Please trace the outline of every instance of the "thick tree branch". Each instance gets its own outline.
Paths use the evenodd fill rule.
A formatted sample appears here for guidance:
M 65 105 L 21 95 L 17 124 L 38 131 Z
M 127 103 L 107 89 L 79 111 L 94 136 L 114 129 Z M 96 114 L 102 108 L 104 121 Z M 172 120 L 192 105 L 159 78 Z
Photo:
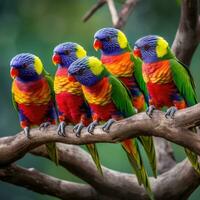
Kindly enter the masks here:
M 49 176 L 39 172 L 33 168 L 27 169 L 13 165 L 3 169 L 0 169 L 0 180 L 16 185 L 21 186 L 39 193 L 44 194 L 50 195 L 61 198 L 61 199 L 80 200 L 93 200 L 98 199 L 97 196 L 98 196 L 96 192 L 91 186 L 82 184 L 73 183 L 55 178 L 51 176 Z
M 60 158 L 60 164 L 74 174 L 87 182 L 95 188 L 97 192 L 99 192 L 106 196 L 114 197 L 118 197 L 120 199 L 133 200 L 131 199 L 143 200 L 148 199 L 143 188 L 139 186 L 134 175 L 119 172 L 103 167 L 104 176 L 103 177 L 98 173 L 94 164 L 92 160 L 88 154 L 83 150 L 77 146 L 60 144 L 58 146 Z M 151 178 L 151 182 L 156 199 L 169 200 L 174 199 L 178 200 L 187 199 L 193 191 L 197 188 L 200 183 L 199 176 L 196 174 L 188 161 L 182 161 L 169 171 L 160 175 L 157 179 Z M 33 150 L 32 153 L 39 156 L 48 157 L 46 150 L 45 150 L 44 146 Z
M 157 161 L 157 165 L 158 173 L 161 174 L 167 171 L 172 168 L 176 165 L 176 161 L 174 156 L 172 147 L 169 141 L 166 140 L 162 138 L 158 137 L 154 138 L 154 142 L 156 150 Z
M 102 131 L 101 126 L 97 127 L 93 135 L 89 134 L 84 128 L 80 138 L 76 137 L 72 130 L 72 126 L 66 126 L 67 137 L 62 137 L 57 134 L 56 130 L 56 126 L 52 126 L 43 132 L 36 128 L 31 130 L 31 139 L 28 139 L 22 132 L 14 136 L 0 138 L 0 166 L 6 165 L 11 163 L 17 160 L 23 156 L 32 149 L 33 149 L 45 143 L 55 141 L 53 142 L 58 142 L 70 144 L 85 144 L 99 142 L 104 142 L 113 143 L 122 141 L 126 139 L 136 137 L 141 135 L 161 137 L 180 145 L 185 147 L 191 150 L 200 155 L 200 136 L 194 133 L 187 129 L 188 128 L 196 126 L 200 123 L 200 103 L 192 107 L 178 111 L 174 119 L 166 119 L 164 113 L 160 111 L 155 111 L 152 120 L 144 113 L 140 113 L 133 116 L 129 118 L 116 122 L 111 128 L 109 134 Z
M 178 29 L 173 43 L 172 48 L 173 51 L 177 57 L 179 59 L 184 63 L 187 65 L 190 65 L 191 60 L 194 53 L 199 43 L 200 39 L 200 33 L 199 12 L 199 0 L 182 0 L 181 7 L 181 15 Z
M 95 12 L 103 6 L 106 2 L 106 0 L 98 0 L 96 4 L 94 4 L 90 10 L 84 15 L 82 20 L 84 21 L 82 22 L 85 22 L 89 20 Z

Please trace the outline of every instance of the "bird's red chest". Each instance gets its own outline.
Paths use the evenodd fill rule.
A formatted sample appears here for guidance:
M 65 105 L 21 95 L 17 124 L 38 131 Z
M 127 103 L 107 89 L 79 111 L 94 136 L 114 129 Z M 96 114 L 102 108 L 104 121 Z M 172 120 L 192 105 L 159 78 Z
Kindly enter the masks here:
M 116 120 L 118 118 L 118 114 L 117 109 L 113 102 L 111 102 L 105 105 L 94 104 L 90 104 L 90 107 L 93 113 L 96 113 L 92 115 L 94 120 L 98 119 L 100 121 L 106 121 L 110 119 L 111 118 L 115 117 Z M 120 115 L 119 118 L 121 117 Z
M 177 93 L 177 89 L 174 83 L 173 82 L 164 84 L 152 83 L 148 82 L 150 83 L 147 83 L 147 87 L 150 97 L 150 104 L 155 106 L 155 107 L 159 109 L 160 108 L 164 107 L 164 106 L 168 107 L 173 106 L 173 98 L 172 100 L 173 95 Z
M 31 105 L 22 104 L 18 104 L 19 111 L 20 110 L 21 110 L 28 120 L 30 125 L 32 126 L 35 125 L 39 125 L 44 122 L 48 120 L 47 118 L 49 109 L 51 103 L 45 105 L 29 104 Z
M 59 111 L 63 114 L 68 122 L 73 123 L 79 123 L 81 118 L 81 115 L 85 113 L 85 111 L 83 107 L 84 101 L 84 99 L 82 95 L 81 96 L 66 92 L 62 92 L 56 95 L 56 100 L 58 107 Z

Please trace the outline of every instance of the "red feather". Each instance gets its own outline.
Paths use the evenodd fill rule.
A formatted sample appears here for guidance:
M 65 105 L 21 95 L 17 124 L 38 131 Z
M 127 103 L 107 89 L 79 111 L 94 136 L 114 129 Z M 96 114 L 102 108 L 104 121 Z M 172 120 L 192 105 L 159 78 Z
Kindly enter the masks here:
M 168 107 L 174 106 L 172 99 L 170 98 L 172 94 L 176 93 L 177 91 L 176 87 L 173 82 L 164 84 L 150 83 L 151 82 L 147 83 L 147 87 L 150 95 L 151 101 L 150 99 L 150 104 L 154 105 L 157 108 L 161 108 L 165 106 Z

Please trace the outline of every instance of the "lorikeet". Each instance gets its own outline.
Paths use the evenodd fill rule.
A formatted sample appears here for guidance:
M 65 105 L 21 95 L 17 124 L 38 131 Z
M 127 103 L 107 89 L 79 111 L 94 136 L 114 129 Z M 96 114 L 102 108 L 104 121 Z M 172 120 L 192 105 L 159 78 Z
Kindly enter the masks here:
M 20 124 L 28 138 L 30 138 L 30 127 L 36 126 L 40 126 L 40 129 L 48 127 L 51 124 L 55 124 L 57 120 L 57 116 L 55 108 L 55 104 L 53 88 L 52 89 L 53 83 L 52 79 L 50 76 L 45 70 L 41 61 L 39 57 L 29 53 L 22 53 L 17 55 L 11 60 L 10 65 L 11 66 L 10 73 L 12 78 L 14 79 L 12 85 L 12 94 L 13 104 L 19 115 Z M 47 143 L 46 145 L 49 156 L 51 160 L 58 164 L 58 158 L 57 151 L 55 143 Z
M 58 129 L 58 134 L 65 136 L 65 128 L 66 124 L 71 124 L 75 125 L 74 131 L 79 138 L 81 130 L 84 126 L 88 126 L 91 121 L 91 114 L 89 106 L 86 104 L 81 87 L 80 83 L 74 80 L 70 80 L 68 76 L 68 69 L 69 65 L 79 58 L 86 56 L 86 52 L 83 47 L 76 43 L 67 42 L 57 45 L 54 49 L 54 54 L 52 58 L 54 64 L 57 64 L 58 68 L 55 76 L 54 83 L 54 89 L 56 96 L 56 101 L 58 109 L 59 115 L 59 119 L 60 123 Z M 97 149 L 95 144 L 87 144 L 87 148 L 91 155 L 95 163 L 97 168 L 102 175 L 102 170 Z
M 168 108 L 166 113 L 166 117 L 173 117 L 177 109 L 182 109 L 196 104 L 197 100 L 194 82 L 190 72 L 188 68 L 182 63 L 178 60 L 172 52 L 166 40 L 159 36 L 154 35 L 150 35 L 142 38 L 136 41 L 134 49 L 134 54 L 140 57 L 144 61 L 143 66 L 143 75 L 144 79 L 147 84 L 148 91 L 150 96 L 149 101 L 150 106 L 147 112 L 148 115 L 151 116 L 154 109 L 164 109 Z M 196 154 L 187 149 L 185 149 L 187 155 L 192 165 L 197 172 L 200 173 L 200 166 L 198 162 L 198 158 Z
M 91 109 L 92 113 L 93 121 L 88 127 L 88 132 L 93 132 L 95 126 L 102 122 L 106 122 L 103 126 L 104 131 L 108 132 L 111 125 L 114 121 L 127 117 L 129 117 L 135 114 L 135 110 L 132 105 L 131 100 L 126 89 L 119 80 L 109 73 L 105 68 L 100 60 L 95 57 L 84 57 L 86 58 L 79 59 L 71 64 L 68 70 L 69 74 L 82 84 L 83 93 Z M 128 139 L 121 143 L 135 172 L 139 183 L 144 185 L 151 198 L 152 196 L 151 189 L 147 174 L 145 169 L 143 163 L 138 145 L 137 140 L 132 140 Z
M 104 64 L 108 71 L 114 75 L 122 81 L 130 91 L 132 98 L 132 103 L 139 113 L 140 112 L 145 111 L 147 107 L 148 101 L 148 94 L 145 83 L 142 76 L 142 63 L 140 59 L 136 58 L 133 54 L 132 50 L 124 33 L 118 29 L 112 28 L 103 28 L 96 32 L 94 36 L 95 40 L 94 41 L 94 47 L 96 50 L 100 49 L 102 53 L 101 58 L 102 63 Z M 153 139 L 153 137 L 142 136 L 138 138 L 142 144 L 147 154 L 154 176 L 157 177 L 156 154 Z

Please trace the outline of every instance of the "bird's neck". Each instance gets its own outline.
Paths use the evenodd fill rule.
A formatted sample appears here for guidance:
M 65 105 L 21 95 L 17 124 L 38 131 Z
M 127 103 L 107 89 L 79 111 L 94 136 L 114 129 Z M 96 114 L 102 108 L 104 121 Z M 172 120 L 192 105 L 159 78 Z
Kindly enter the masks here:
M 44 77 L 41 75 L 35 74 L 33 75 L 28 76 L 26 75 L 27 76 L 18 77 L 15 79 L 21 82 L 30 82 L 40 80 Z
M 105 49 L 101 50 L 102 56 L 113 56 L 122 54 L 128 51 L 129 50 L 125 49 L 118 48 L 114 50 L 112 49 Z

